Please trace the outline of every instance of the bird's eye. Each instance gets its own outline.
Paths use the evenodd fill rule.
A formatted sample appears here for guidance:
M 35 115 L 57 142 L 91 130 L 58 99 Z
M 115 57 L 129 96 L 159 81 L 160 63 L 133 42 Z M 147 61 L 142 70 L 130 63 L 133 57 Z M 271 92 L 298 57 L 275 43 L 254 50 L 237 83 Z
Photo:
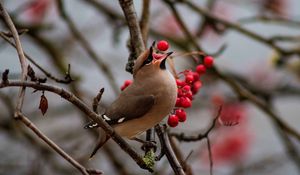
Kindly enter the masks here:
M 146 65 L 152 64 L 151 63 L 153 59 L 150 57 L 148 57 L 144 62 L 145 66 Z

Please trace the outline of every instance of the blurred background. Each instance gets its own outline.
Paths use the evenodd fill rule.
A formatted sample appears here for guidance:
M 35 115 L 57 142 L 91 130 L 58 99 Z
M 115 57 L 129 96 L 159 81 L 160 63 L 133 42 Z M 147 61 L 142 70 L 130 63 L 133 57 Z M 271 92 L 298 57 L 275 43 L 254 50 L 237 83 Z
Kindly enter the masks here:
M 220 72 L 233 80 L 265 103 L 268 109 L 262 109 L 248 100 L 239 98 L 232 86 L 210 71 L 201 77 L 202 87 L 194 97 L 192 107 L 187 110 L 187 121 L 174 128 L 170 128 L 170 132 L 193 134 L 204 132 L 215 116 L 218 106 L 222 105 L 223 109 L 217 125 L 210 134 L 211 147 L 215 175 L 260 175 L 264 174 L 283 175 L 300 175 L 300 139 L 280 128 L 265 111 L 271 110 L 299 135 L 300 131 L 300 95 L 300 2 L 296 0 L 192 0 L 190 4 L 164 0 L 151 0 L 150 6 L 148 47 L 154 40 L 165 40 L 169 42 L 171 51 L 178 55 L 198 50 L 184 31 L 172 9 L 173 6 L 192 35 L 196 45 L 201 46 L 202 51 L 215 56 L 215 65 Z M 94 98 L 102 87 L 106 88 L 100 106 L 100 112 L 116 98 L 124 81 L 133 77 L 125 69 L 129 53 L 127 46 L 129 33 L 124 16 L 118 1 L 90 0 L 63 0 L 64 9 L 58 9 L 56 0 L 3 0 L 2 2 L 9 13 L 18 29 L 29 29 L 20 37 L 24 51 L 46 70 L 59 79 L 63 79 L 69 63 L 71 67 L 71 76 L 75 81 L 69 84 L 58 83 L 48 78 L 47 83 L 68 89 L 90 106 Z M 138 167 L 133 160 L 111 140 L 92 160 L 87 160 L 97 140 L 97 132 L 83 129 L 84 124 L 88 121 L 86 116 L 69 103 L 58 96 L 49 92 L 45 92 L 50 107 L 44 117 L 38 108 L 42 93 L 27 89 L 23 111 L 36 126 L 75 159 L 87 167 L 101 170 L 107 174 L 150 174 Z M 13 119 L 14 107 L 16 103 L 17 88 L 0 89 L 0 174 L 5 175 L 30 174 L 80 174 L 77 170 L 52 150 L 26 127 Z M 175 140 L 185 162 L 191 166 L 194 175 L 209 174 L 209 162 L 206 141 L 186 142 Z M 9 79 L 19 79 L 21 70 L 16 50 L 1 37 L 0 42 L 0 72 L 10 69 Z M 194 59 L 198 55 L 191 57 L 178 56 L 173 59 L 177 73 L 190 69 L 195 70 L 197 64 Z M 163 175 L 174 174 L 165 157 L 155 164 L 155 174 Z M 134 3 L 138 17 L 140 18 L 144 1 L 135 0 Z M 128 141 L 139 153 L 144 154 L 138 142 Z M 32 66 L 38 76 L 46 77 L 40 70 Z M 1 32 L 8 31 L 2 20 Z M 204 13 L 196 12 L 193 7 L 204 9 Z M 213 18 L 205 18 L 207 13 Z M 232 127 L 225 122 L 234 123 Z

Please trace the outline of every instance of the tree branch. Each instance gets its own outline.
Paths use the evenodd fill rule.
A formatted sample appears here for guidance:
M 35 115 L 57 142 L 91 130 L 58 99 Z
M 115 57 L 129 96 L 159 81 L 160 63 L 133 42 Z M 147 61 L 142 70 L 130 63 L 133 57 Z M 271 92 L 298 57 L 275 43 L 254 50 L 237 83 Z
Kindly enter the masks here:
M 114 131 L 112 127 L 108 124 L 97 114 L 91 110 L 90 111 L 89 107 L 85 104 L 73 94 L 64 89 L 53 86 L 46 84 L 39 84 L 30 82 L 18 81 L 10 81 L 7 83 L 0 83 L 0 90 L 1 88 L 10 87 L 29 87 L 33 88 L 37 90 L 49 91 L 54 93 L 60 96 L 71 103 L 75 105 L 78 109 L 84 113 L 91 119 L 99 125 L 121 148 L 124 151 L 129 155 L 130 155 L 135 162 L 143 169 L 145 169 L 151 172 L 153 172 L 153 170 L 148 167 L 147 166 L 141 157 L 129 146 L 127 142 Z
M 170 144 L 169 138 L 166 131 L 162 129 L 160 125 L 156 125 L 155 128 L 155 130 L 159 138 L 161 145 L 162 149 L 165 153 L 170 164 L 173 170 L 176 175 L 185 175 L 185 171 L 184 173 L 183 169 L 177 159 L 176 155 L 174 153 Z
M 0 9 L 1 15 L 3 18 L 13 37 L 16 44 L 17 54 L 18 52 L 19 59 L 21 66 L 22 73 L 21 78 L 22 81 L 25 81 L 27 78 L 27 69 L 28 65 L 26 61 L 26 60 L 22 47 L 19 37 L 18 32 L 9 15 L 5 9 L 1 2 L 0 3 Z M 13 117 L 17 118 L 19 116 L 18 113 L 20 113 L 22 108 L 25 95 L 25 87 L 21 87 L 18 94 L 18 98 L 16 107 L 15 116 Z
M 129 29 L 130 35 L 130 46 L 132 49 L 132 53 L 130 53 L 130 55 L 128 59 L 128 62 L 126 66 L 126 71 L 131 72 L 132 74 L 132 69 L 134 64 L 134 60 L 145 50 L 145 46 L 143 40 L 143 39 L 140 28 L 135 9 L 134 7 L 133 0 L 119 0 L 119 3 L 123 11 Z
M 142 15 L 141 14 L 140 24 L 141 32 L 143 40 L 145 46 L 147 46 L 147 42 L 149 29 L 150 10 L 150 2 L 152 1 L 148 0 L 143 0 Z
M 267 46 L 277 51 L 280 55 L 289 56 L 297 54 L 300 55 L 300 51 L 298 49 L 294 50 L 294 49 L 289 50 L 285 50 L 275 44 L 275 43 L 268 39 L 266 39 L 260 35 L 246 29 L 237 24 L 233 23 L 218 17 L 210 13 L 209 12 L 193 3 L 193 2 L 185 0 L 176 0 L 176 2 L 183 3 L 185 4 L 197 13 L 205 17 L 206 18 L 221 24 L 238 32 L 248 37 L 266 45 Z M 171 1 L 169 0 L 164 0 L 167 1 Z
M 222 109 L 222 107 L 221 105 L 216 116 L 213 120 L 211 124 L 207 130 L 202 134 L 203 133 L 200 133 L 196 135 L 187 135 L 183 133 L 171 133 L 168 135 L 173 136 L 176 138 L 180 141 L 191 142 L 199 141 L 203 139 L 208 137 L 209 133 L 213 130 L 219 117 L 220 117 Z
M 54 76 L 48 71 L 46 70 L 41 66 L 30 56 L 26 53 L 24 51 L 24 54 L 26 58 L 27 59 L 43 73 L 49 78 L 59 83 L 68 84 L 72 82 L 73 80 L 70 73 L 70 69 L 68 69 L 66 74 L 65 79 L 60 79 Z M 0 36 L 5 40 L 12 46 L 16 48 L 16 46 L 12 41 L 11 43 L 10 39 L 1 32 L 0 31 Z
M 17 121 L 18 120 L 19 120 L 35 133 L 35 134 L 47 144 L 55 151 L 71 164 L 77 169 L 84 175 L 89 175 L 87 169 L 75 160 L 69 155 L 65 152 L 57 145 L 45 135 L 22 113 L 18 113 Z
M 96 53 L 92 48 L 92 47 L 89 43 L 83 36 L 78 29 L 71 18 L 70 17 L 66 12 L 64 6 L 64 2 L 61 0 L 57 0 L 57 5 L 59 13 L 62 18 L 66 23 L 69 29 L 74 37 L 79 43 L 86 51 L 90 57 L 97 65 L 100 70 L 106 75 L 107 79 L 110 84 L 116 95 L 119 94 L 119 89 L 115 81 L 113 74 L 110 69 Z

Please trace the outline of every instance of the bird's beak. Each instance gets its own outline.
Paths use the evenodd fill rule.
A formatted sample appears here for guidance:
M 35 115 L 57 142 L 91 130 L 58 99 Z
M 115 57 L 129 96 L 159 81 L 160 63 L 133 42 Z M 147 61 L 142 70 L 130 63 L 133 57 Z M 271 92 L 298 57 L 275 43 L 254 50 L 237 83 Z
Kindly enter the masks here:
M 169 52 L 163 55 L 161 59 L 155 59 L 153 60 L 153 64 L 160 68 L 161 69 L 166 69 L 166 62 L 167 58 L 174 52 Z

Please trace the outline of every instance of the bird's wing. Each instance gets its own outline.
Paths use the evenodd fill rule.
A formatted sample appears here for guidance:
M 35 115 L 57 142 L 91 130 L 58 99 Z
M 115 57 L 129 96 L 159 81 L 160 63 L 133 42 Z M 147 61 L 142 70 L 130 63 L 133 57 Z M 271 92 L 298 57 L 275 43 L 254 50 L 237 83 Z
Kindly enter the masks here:
M 117 124 L 133 119 L 143 116 L 145 114 L 151 109 L 155 102 L 155 99 L 153 95 L 141 95 L 137 96 L 127 95 L 123 95 L 125 96 L 120 96 L 120 98 L 113 103 L 106 111 L 105 115 L 103 116 L 106 121 L 111 125 Z

